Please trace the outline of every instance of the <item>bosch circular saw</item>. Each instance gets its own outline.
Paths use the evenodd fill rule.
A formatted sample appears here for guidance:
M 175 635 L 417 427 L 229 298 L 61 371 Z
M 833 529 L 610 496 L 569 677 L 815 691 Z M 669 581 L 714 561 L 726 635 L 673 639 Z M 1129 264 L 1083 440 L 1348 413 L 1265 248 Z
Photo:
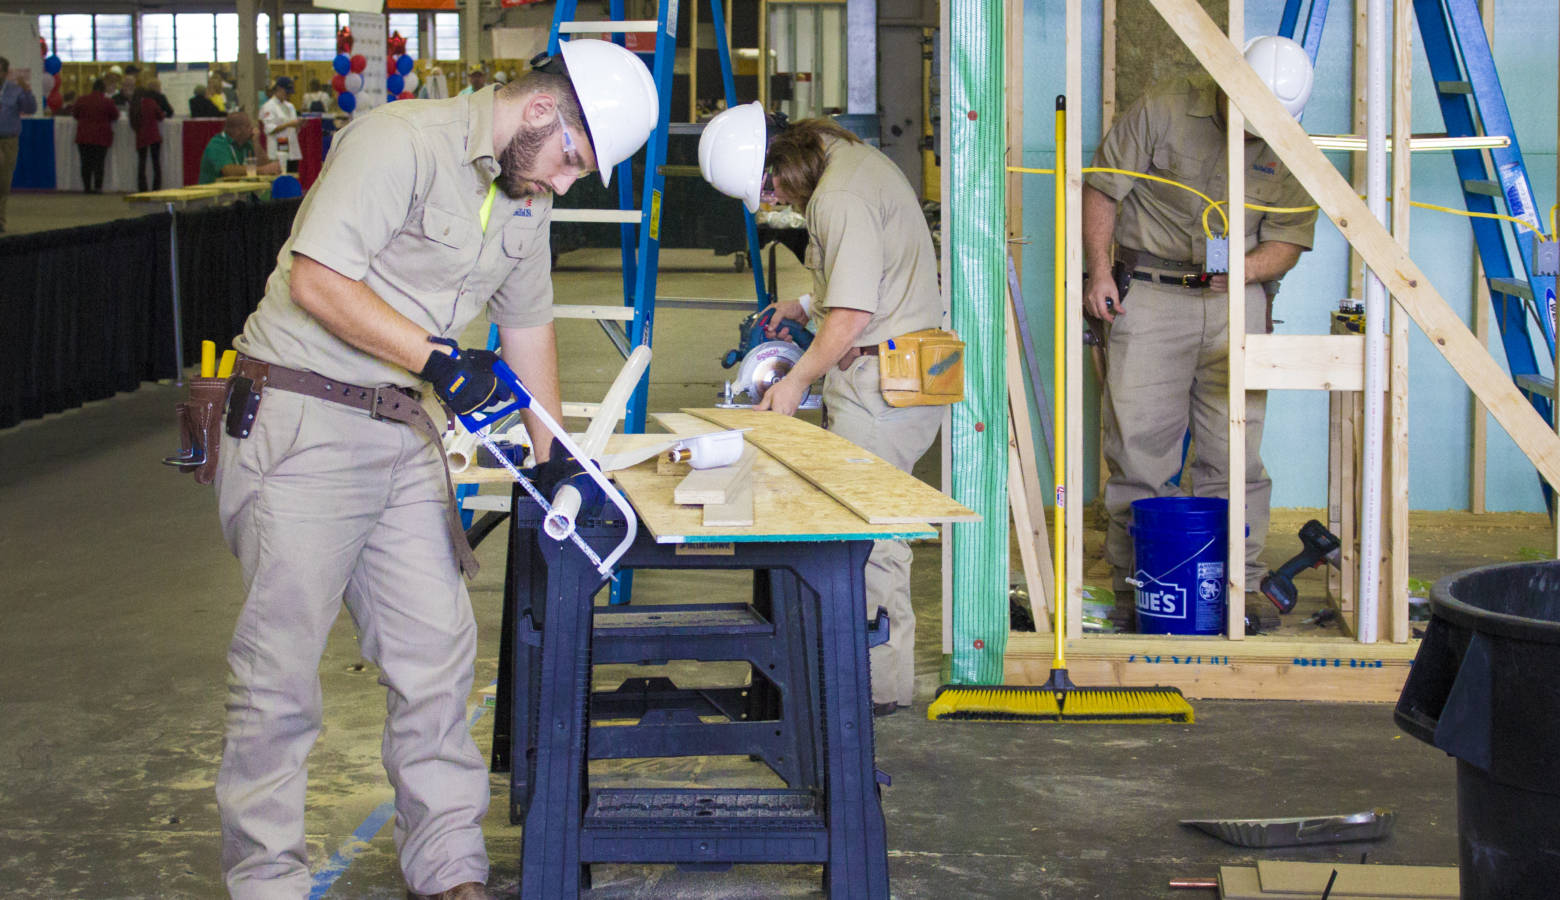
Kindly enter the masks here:
M 726 382 L 718 406 L 724 408 L 750 408 L 760 401 L 768 389 L 787 375 L 810 345 L 813 336 L 802 323 L 788 319 L 780 320 L 776 328 L 791 339 L 767 339 L 766 329 L 774 315 L 774 306 L 745 317 L 739 327 L 739 347 L 726 352 L 721 362 L 724 368 L 738 367 L 737 379 Z M 799 408 L 814 409 L 821 405 L 821 399 L 809 388 Z

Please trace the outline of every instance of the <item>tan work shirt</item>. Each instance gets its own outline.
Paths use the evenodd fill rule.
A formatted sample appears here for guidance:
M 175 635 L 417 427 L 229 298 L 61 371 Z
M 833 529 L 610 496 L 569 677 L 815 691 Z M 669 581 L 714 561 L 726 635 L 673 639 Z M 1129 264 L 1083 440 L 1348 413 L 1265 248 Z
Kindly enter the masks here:
M 1200 74 L 1170 78 L 1158 83 L 1123 112 L 1095 153 L 1094 165 L 1156 175 L 1191 185 L 1215 200 L 1228 201 L 1225 132 L 1216 118 L 1217 88 L 1210 77 Z M 1117 244 L 1170 260 L 1203 263 L 1207 244 L 1201 218 L 1207 203 L 1192 193 L 1170 185 L 1114 174 L 1088 173 L 1086 183 L 1120 202 L 1114 236 Z M 1245 202 L 1274 207 L 1306 207 L 1314 202 L 1264 141 L 1249 138 L 1245 143 L 1246 161 Z M 1244 246 L 1248 253 L 1260 242 L 1281 241 L 1311 249 L 1317 212 L 1273 213 L 1247 209 Z M 1218 211 L 1209 214 L 1209 227 L 1216 236 L 1225 230 Z
M 362 281 L 395 310 L 434 335 L 455 338 L 485 306 L 490 320 L 503 327 L 532 327 L 552 321 L 552 287 L 550 279 L 550 194 L 515 200 L 496 192 L 486 232 L 480 231 L 480 209 L 499 170 L 492 139 L 494 91 L 490 89 L 449 100 L 389 103 L 354 121 L 336 137 L 319 178 L 303 200 L 259 306 L 249 318 L 234 347 L 255 358 L 365 386 L 415 386 L 418 376 L 346 344 L 293 302 L 289 283 L 294 253 L 302 254 L 349 278 Z
M 895 336 L 942 325 L 943 313 L 937 278 L 937 260 L 921 206 L 906 177 L 888 157 L 869 145 L 825 138 L 827 163 L 804 213 L 810 237 L 804 261 L 814 278 L 813 310 L 821 328 L 831 308 L 866 310 L 872 314 L 856 346 L 874 345 Z

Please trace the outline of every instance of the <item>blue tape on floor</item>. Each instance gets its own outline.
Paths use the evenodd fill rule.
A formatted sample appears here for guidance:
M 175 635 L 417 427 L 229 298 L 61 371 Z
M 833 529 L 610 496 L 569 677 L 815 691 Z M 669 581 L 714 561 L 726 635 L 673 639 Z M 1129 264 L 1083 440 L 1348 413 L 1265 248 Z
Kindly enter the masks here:
M 394 815 L 394 799 L 380 805 L 353 831 L 351 836 L 321 869 L 313 875 L 309 900 L 322 900 L 360 854 L 366 850 L 373 839 Z M 486 703 L 478 703 L 468 718 L 468 730 L 474 727 L 486 711 Z

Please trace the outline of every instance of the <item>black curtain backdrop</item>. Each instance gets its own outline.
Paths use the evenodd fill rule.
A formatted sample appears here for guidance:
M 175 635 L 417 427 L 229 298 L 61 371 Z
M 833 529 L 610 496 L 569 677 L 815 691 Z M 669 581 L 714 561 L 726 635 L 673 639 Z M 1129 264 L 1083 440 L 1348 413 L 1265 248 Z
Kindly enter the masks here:
M 0 428 L 136 388 L 141 382 L 175 375 L 169 269 L 169 215 L 162 213 L 87 227 L 0 238 Z M 200 339 L 212 339 L 225 349 L 259 299 L 279 249 L 287 237 L 300 200 L 247 203 L 177 214 L 185 365 L 198 361 Z

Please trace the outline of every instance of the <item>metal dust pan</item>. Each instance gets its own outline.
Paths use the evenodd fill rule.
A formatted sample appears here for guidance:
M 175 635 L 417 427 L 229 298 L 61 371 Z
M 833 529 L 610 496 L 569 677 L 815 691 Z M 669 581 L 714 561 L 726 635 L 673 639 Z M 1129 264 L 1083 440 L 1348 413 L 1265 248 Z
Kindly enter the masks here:
M 1235 846 L 1255 848 L 1264 848 L 1379 840 L 1390 834 L 1395 821 L 1395 813 L 1390 810 L 1379 808 L 1353 814 L 1313 817 L 1250 819 L 1183 819 L 1180 824 L 1194 827 Z

